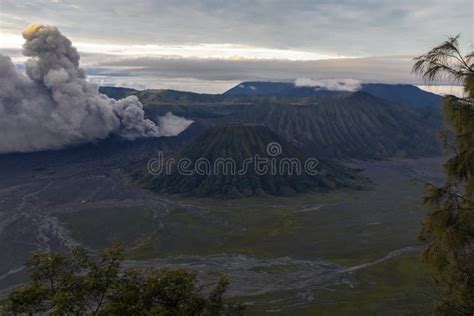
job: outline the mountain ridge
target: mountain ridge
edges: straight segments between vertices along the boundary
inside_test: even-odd
[[[433,93],[421,89],[413,85],[407,84],[393,84],[371,83],[362,83],[359,90],[390,101],[407,104],[412,106],[419,107],[427,106],[434,107],[439,106],[442,100],[442,97]],[[306,86],[297,86],[292,82],[247,81],[239,84],[223,93],[223,95],[232,96],[262,96],[266,95],[291,96],[312,96],[337,92],[324,88],[318,88]]]
[[[138,96],[144,105],[147,116],[153,119],[170,112],[176,115],[198,122],[203,126],[211,126],[232,123],[250,124],[267,126],[290,141],[295,145],[311,152],[321,158],[334,159],[381,159],[393,157],[415,157],[440,155],[441,151],[436,135],[438,130],[442,128],[442,121],[440,107],[432,106],[414,106],[401,102],[394,102],[374,95],[366,91],[348,92],[343,91],[304,96],[235,96],[182,93],[176,91],[148,90],[140,92]],[[173,97],[170,101],[166,99],[169,94]]]

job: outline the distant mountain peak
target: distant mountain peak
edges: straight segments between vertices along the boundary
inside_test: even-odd
[[[292,82],[253,81],[247,82],[243,82],[225,92],[224,95],[229,96],[281,96],[296,97],[315,96],[323,94],[327,94],[344,93],[324,87],[296,85]],[[362,83],[359,91],[366,92],[372,95],[392,102],[401,103],[416,107],[436,107],[440,105],[442,98],[438,95],[425,91],[413,85],[407,84],[393,84],[371,83]]]

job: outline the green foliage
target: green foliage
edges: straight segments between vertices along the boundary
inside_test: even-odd
[[[464,83],[465,97],[461,98],[450,95],[445,97],[443,106],[445,118],[450,128],[442,133],[443,140],[453,154],[444,165],[446,176],[446,180],[443,186],[439,187],[432,184],[427,184],[427,191],[424,201],[431,208],[422,225],[421,238],[428,243],[423,257],[432,272],[434,281],[440,289],[442,294],[435,313],[445,315],[474,315],[474,57],[473,53],[463,56],[460,52],[458,41],[459,36],[455,36],[427,53],[415,59],[414,71],[421,74],[430,81],[449,78]]]
[[[146,314],[163,315],[242,315],[244,310],[242,305],[225,304],[223,297],[230,281],[223,275],[207,297],[201,294],[201,288],[196,279],[196,273],[181,269],[149,269],[144,271],[132,268],[121,270],[121,264],[124,257],[122,247],[114,245],[93,259],[82,248],[74,248],[69,254],[51,253],[40,251],[33,253],[27,264],[31,277],[31,283],[14,290],[8,297],[4,306],[4,312],[12,314],[27,313],[44,313],[55,315],[75,314],[80,315],[141,315]]]
[[[472,77],[472,53],[465,56],[462,55],[459,48],[459,35],[452,37],[440,45],[434,48],[427,53],[416,58],[415,59],[415,64],[413,68],[414,72],[422,75],[426,80],[431,81],[439,79],[453,79],[461,82],[471,75]]]

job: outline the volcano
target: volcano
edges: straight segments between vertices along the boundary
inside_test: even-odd
[[[355,171],[337,164],[327,161],[320,161],[315,157],[310,156],[267,127],[247,125],[223,125],[209,128],[177,154],[161,159],[161,173],[153,175],[142,171],[134,173],[133,179],[142,186],[156,192],[204,197],[215,196],[234,198],[258,195],[290,195],[310,191],[326,191],[344,187],[353,187],[360,186],[362,179]],[[186,171],[179,167],[179,162],[184,160],[188,161]],[[166,171],[164,165],[171,166]],[[311,170],[307,161],[311,162]]]

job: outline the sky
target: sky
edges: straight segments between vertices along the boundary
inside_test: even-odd
[[[410,73],[414,58],[450,37],[461,33],[461,42],[466,51],[473,48],[474,0],[389,0],[363,0],[355,1],[304,0],[282,1],[278,0],[184,1],[137,0],[133,1],[85,0],[0,0],[0,54],[11,56],[19,68],[26,59],[21,53],[22,38],[20,34],[31,23],[53,25],[73,41],[81,54],[81,66],[86,69],[90,81],[103,85],[113,85],[139,88],[170,88],[190,91],[220,93],[242,81],[251,80],[291,81],[299,78],[322,79],[347,78],[370,82],[405,83],[424,84],[421,80]]]

